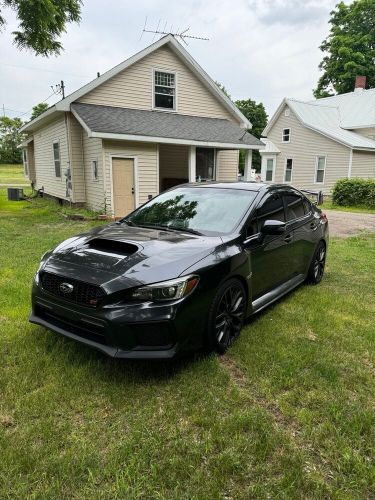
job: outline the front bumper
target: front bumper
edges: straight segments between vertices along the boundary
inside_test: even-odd
[[[70,303],[43,290],[40,285],[34,283],[32,295],[32,312],[29,318],[30,322],[39,325],[96,349],[111,357],[130,359],[171,359],[181,352],[197,349],[202,343],[205,320],[206,316],[202,308],[202,302],[193,295],[184,300],[158,304],[152,303],[142,303],[114,304],[96,308],[91,308]]]

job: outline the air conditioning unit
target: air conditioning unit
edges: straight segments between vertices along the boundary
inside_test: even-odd
[[[11,201],[19,201],[23,199],[24,198],[23,189],[19,188],[8,188],[7,193],[8,191],[8,200]]]

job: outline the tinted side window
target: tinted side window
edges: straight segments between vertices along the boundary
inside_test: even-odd
[[[285,216],[283,202],[281,196],[277,195],[271,196],[257,212],[259,231],[263,225],[266,220],[277,220],[285,223]]]
[[[307,214],[311,212],[311,205],[309,201],[308,202],[307,198],[303,198],[303,201],[305,214]]]
[[[289,194],[284,196],[286,204],[287,218],[288,221],[296,219],[305,216],[305,211],[302,197],[297,194]]]

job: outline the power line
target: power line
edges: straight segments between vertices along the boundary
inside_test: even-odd
[[[30,67],[19,65],[15,65],[7,63],[4,63],[0,61],[0,66],[5,66],[17,68],[24,69],[32,71],[39,71],[60,74],[62,73],[62,71],[49,70],[47,69],[36,67]],[[91,74],[90,76],[86,75],[79,75],[68,73],[67,73],[63,71],[65,75],[77,78],[91,78]]]

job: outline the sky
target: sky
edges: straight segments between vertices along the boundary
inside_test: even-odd
[[[164,28],[168,31],[180,31],[190,27],[191,34],[209,38],[209,42],[190,40],[187,49],[213,79],[225,85],[233,100],[250,98],[265,105],[267,113],[271,116],[283,98],[310,99],[320,74],[318,67],[323,55],[318,47],[329,31],[329,13],[337,2],[328,0],[179,0],[175,3],[170,0],[140,0],[130,2],[125,0],[84,0],[81,24],[69,24],[61,40],[65,50],[59,56],[46,58],[27,51],[19,51],[13,44],[11,32],[17,29],[17,18],[10,9],[4,9],[3,14],[7,21],[5,31],[0,34],[0,113],[4,104],[6,116],[28,118],[33,105],[46,100],[51,105],[60,98],[52,93],[51,87],[64,79],[67,95],[96,77],[97,72],[103,73],[155,41],[154,35],[145,32],[141,37],[146,17],[148,29]]]

